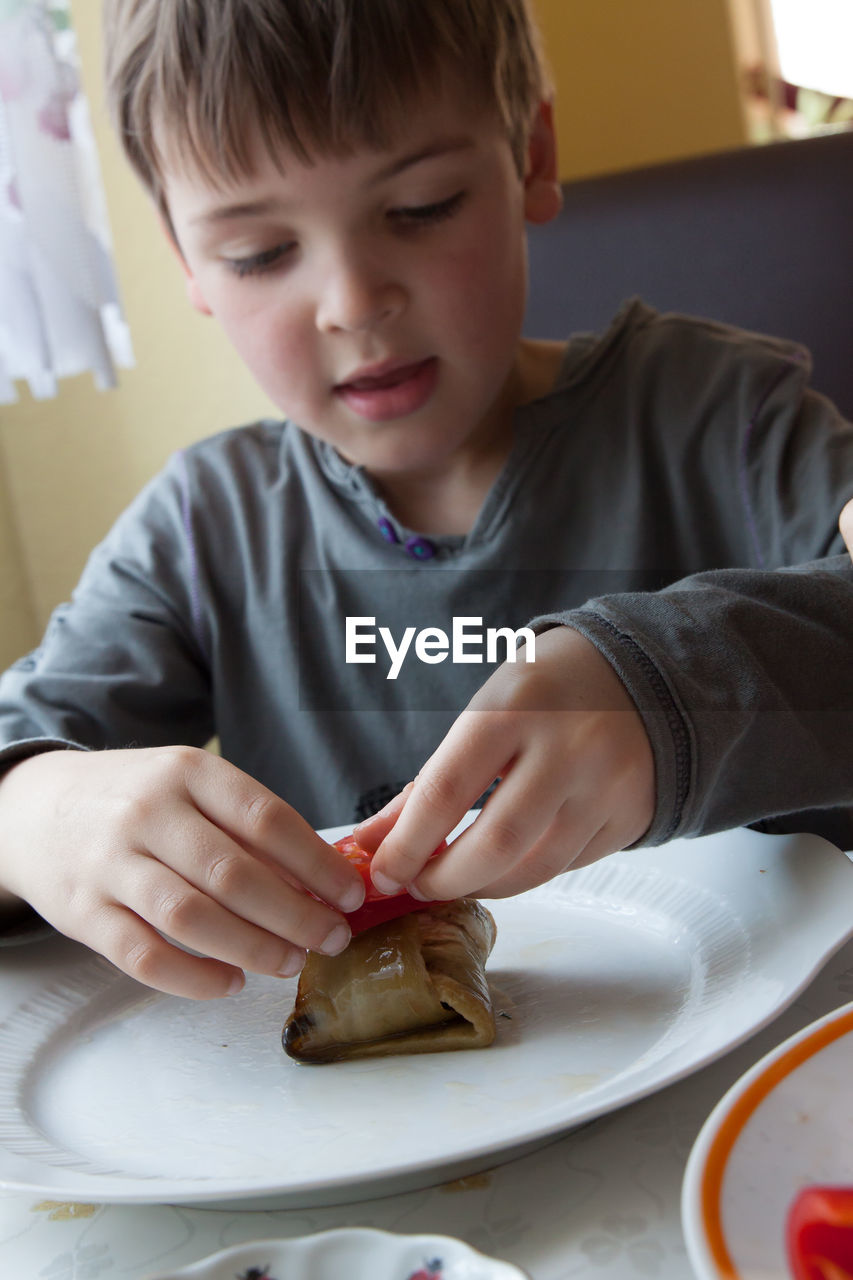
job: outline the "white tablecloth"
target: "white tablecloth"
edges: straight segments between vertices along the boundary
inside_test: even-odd
[[[792,1033],[853,997],[853,941],[837,953],[803,995],[771,1025],[714,1064],[648,1098],[598,1120],[522,1158],[454,1183],[349,1206],[264,1212],[210,1210],[163,1205],[129,1206],[65,1203],[0,1190],[0,1278],[8,1280],[132,1280],[195,1261],[220,1248],[248,1240],[302,1235],[341,1226],[369,1226],[405,1233],[434,1232],[459,1237],[484,1252],[520,1264],[534,1280],[582,1277],[597,1280],[629,1280],[634,1277],[687,1280],[692,1276],[682,1237],[679,1201],[684,1166],[696,1134],[715,1103],[749,1066]],[[29,970],[34,983],[48,961],[49,943],[7,951],[3,959],[14,965],[16,991]],[[10,974],[0,974],[0,1014]]]

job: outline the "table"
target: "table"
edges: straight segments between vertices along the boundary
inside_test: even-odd
[[[600,1119],[512,1162],[449,1184],[349,1206],[281,1211],[223,1211],[171,1206],[127,1206],[61,1203],[0,1191],[0,1277],[39,1280],[134,1280],[197,1260],[222,1247],[253,1239],[297,1236],[342,1226],[370,1226],[402,1233],[432,1232],[456,1236],[484,1252],[519,1264],[535,1280],[628,1280],[632,1277],[689,1280],[691,1273],[681,1232],[679,1200],[683,1170],[694,1139],[713,1105],[749,1066],[784,1039],[823,1014],[853,999],[853,945],[852,941],[839,950],[803,994],[769,1026],[717,1062],[654,1095]],[[6,951],[2,959],[16,965],[34,984],[55,960],[56,948],[74,947],[66,939]]]

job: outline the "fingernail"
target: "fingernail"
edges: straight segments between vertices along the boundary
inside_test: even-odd
[[[407,888],[408,895],[418,901],[425,902],[430,902],[435,901],[435,899],[423,893],[414,885],[409,885]]]
[[[232,977],[227,988],[226,994],[229,996],[235,995],[241,991],[245,984],[245,975],[241,972],[237,972]]]
[[[337,902],[337,905],[342,912],[347,913],[352,912],[358,909],[363,905],[366,894],[365,887],[363,881],[349,887]]]
[[[304,966],[306,959],[306,954],[304,950],[299,948],[294,948],[288,957],[277,971],[278,976],[286,978],[296,976]]]
[[[375,871],[371,871],[371,876],[373,884],[380,893],[391,896],[401,891],[402,886],[385,875],[381,872]]]
[[[322,942],[317,949],[325,954],[334,956],[343,951],[351,939],[351,932],[347,925],[341,924],[334,927]]]

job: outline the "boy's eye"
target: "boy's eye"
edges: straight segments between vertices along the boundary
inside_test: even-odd
[[[459,191],[448,198],[422,205],[398,207],[390,210],[388,216],[396,225],[408,228],[417,228],[439,223],[454,216],[465,202],[467,192]],[[257,253],[243,257],[222,259],[228,270],[240,278],[263,274],[276,268],[291,254],[295,247],[294,242],[284,242]]]
[[[255,254],[240,258],[228,258],[224,259],[229,270],[239,277],[261,274],[279,264],[291,251],[294,246],[290,243],[284,243]]]
[[[465,202],[466,192],[460,191],[446,199],[424,205],[395,208],[389,211],[389,217],[398,224],[413,226],[420,226],[438,223],[454,216]]]

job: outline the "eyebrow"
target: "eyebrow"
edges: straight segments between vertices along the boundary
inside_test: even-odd
[[[463,135],[455,137],[439,138],[416,151],[394,160],[378,172],[371,180],[371,186],[397,175],[407,169],[427,160],[451,153],[473,149],[474,143],[472,138]]]
[[[396,159],[378,171],[369,181],[369,186],[375,186],[423,162],[443,155],[473,149],[474,143],[470,137],[461,136],[439,139],[413,152]],[[281,212],[283,207],[279,200],[272,198],[263,199],[220,206],[203,212],[190,219],[191,225],[211,225],[239,218],[262,217]]]
[[[190,219],[190,225],[207,224],[214,224],[236,218],[251,217],[261,217],[279,211],[281,207],[279,201],[270,198],[261,200],[219,206],[196,215]]]

